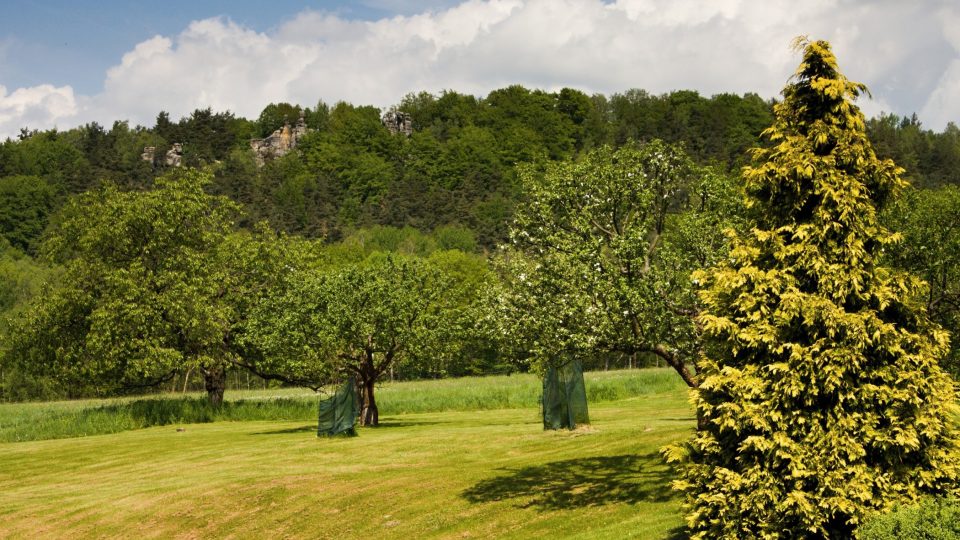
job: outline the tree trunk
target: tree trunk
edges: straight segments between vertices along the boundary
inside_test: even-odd
[[[224,392],[226,385],[226,371],[223,366],[214,366],[202,370],[204,378],[205,386],[208,395],[209,403],[214,407],[219,407],[222,405]]]
[[[371,377],[362,381],[361,392],[362,392],[361,401],[360,426],[378,426],[378,409],[376,403],[374,394],[375,384],[375,379]]]
[[[668,350],[663,345],[659,344],[650,350],[661,358],[676,371],[690,388],[696,388],[700,385],[697,377],[690,373],[683,360]]]
[[[185,376],[184,381],[183,388],[181,393],[186,393],[192,369],[193,368],[189,368],[186,373]]]

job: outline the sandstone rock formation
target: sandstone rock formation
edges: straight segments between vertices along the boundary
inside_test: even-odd
[[[413,123],[412,116],[406,113],[394,110],[391,110],[384,114],[381,120],[383,125],[393,134],[401,133],[407,136],[413,135]]]
[[[177,167],[181,167],[183,152],[181,143],[174,143],[171,148],[166,154],[165,162],[167,166]]]
[[[284,155],[295,149],[299,140],[310,131],[306,125],[302,114],[293,128],[286,122],[283,127],[275,131],[269,136],[263,139],[252,139],[250,142],[251,149],[254,151],[256,160],[258,165],[262,166],[266,160],[276,158]]]

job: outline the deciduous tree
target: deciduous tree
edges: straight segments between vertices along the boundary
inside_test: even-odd
[[[723,179],[693,164],[680,147],[657,142],[615,150],[605,146],[588,153],[583,159],[520,169],[527,202],[518,209],[511,236],[517,250],[504,256],[501,268],[509,289],[498,293],[501,331],[536,357],[548,358],[568,349],[656,355],[673,367],[690,387],[697,386],[697,375],[689,369],[698,345],[691,315],[696,311],[690,289],[689,271],[709,262],[723,250],[723,238],[719,235],[721,214],[713,211],[720,197],[729,197]]]
[[[257,369],[283,373],[289,378],[307,381],[314,387],[350,376],[355,377],[361,390],[361,425],[378,425],[378,409],[375,397],[375,385],[391,367],[430,354],[442,354],[443,348],[456,345],[446,334],[453,317],[445,302],[449,279],[433,265],[422,259],[395,255],[375,254],[363,262],[328,271],[308,270],[292,275],[288,286],[257,308],[253,314],[245,340],[248,345],[262,351]]]
[[[231,307],[224,299],[224,276],[215,254],[231,228],[237,207],[227,199],[204,194],[210,175],[187,169],[158,179],[154,191],[124,192],[110,186],[83,194],[67,205],[42,249],[46,257],[64,264],[65,271],[58,285],[41,294],[17,322],[11,351],[20,367],[105,390],[155,385],[190,367],[202,371],[210,400],[215,406],[222,402],[228,357],[224,341],[231,328]]]
[[[922,278],[927,283],[922,299],[931,318],[952,333],[950,353],[941,358],[941,365],[956,377],[960,377],[960,187],[949,185],[937,189],[911,190],[885,213],[888,225],[903,235],[903,241],[896,249],[888,250],[885,254],[893,264]]]

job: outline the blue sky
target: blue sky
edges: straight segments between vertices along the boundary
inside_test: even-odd
[[[0,20],[0,83],[9,88],[27,87],[47,83],[57,86],[70,85],[78,92],[91,95],[101,89],[105,71],[135,45],[156,35],[176,35],[192,21],[216,17],[226,17],[241,25],[260,31],[268,31],[305,10],[327,11],[346,18],[372,20],[453,5],[453,1],[383,1],[350,2],[275,0],[249,1],[205,0],[201,1],[169,0],[145,2],[123,2],[111,0],[89,1],[2,0],[2,16]]]
[[[924,125],[940,131],[948,122],[960,123],[960,3],[956,0],[709,0],[367,0],[359,2],[301,2],[278,0],[251,2],[161,0],[153,2],[0,0],[0,138],[16,134],[21,127],[66,129],[92,120],[108,126],[118,119],[149,126],[161,109],[176,118],[205,106],[255,118],[267,103],[285,101],[311,106],[319,100],[390,107],[409,92],[453,90],[480,95],[512,83],[555,91],[566,86],[607,95],[638,87],[654,93],[690,88],[703,94],[755,92],[766,98],[776,97],[800,60],[788,45],[798,34],[831,41],[846,76],[869,85],[874,98],[860,103],[866,113],[918,114]]]

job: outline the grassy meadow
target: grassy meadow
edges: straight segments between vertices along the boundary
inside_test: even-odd
[[[287,420],[315,421],[319,395],[307,389],[271,389],[248,391],[227,391],[223,408],[213,409],[208,405],[205,394],[172,394],[133,398],[32,403],[0,404],[0,442],[14,442],[105,434],[160,425],[222,421]],[[464,411],[538,407],[541,380],[530,374],[508,376],[483,377],[390,383],[383,384],[376,392],[381,416],[425,412]],[[613,401],[653,393],[659,393],[685,388],[671,369],[641,370],[586,373],[588,399],[590,403]]]
[[[195,538],[199,537],[388,538],[670,538],[681,525],[678,497],[669,489],[670,471],[657,454],[660,447],[688,436],[694,425],[683,384],[667,369],[586,374],[592,425],[570,432],[543,432],[538,413],[539,383],[533,375],[388,384],[380,391],[381,427],[361,429],[357,438],[316,439],[316,396],[289,389],[272,395],[235,393],[225,410],[198,423],[172,422],[134,430],[137,419],[162,420],[165,413],[144,413],[150,400],[154,409],[195,414],[177,404],[199,402],[196,397],[133,399],[0,406],[5,441],[15,432],[36,440],[0,443],[0,538],[92,537]],[[65,421],[99,417],[90,426],[117,432],[79,437],[54,433]],[[59,418],[31,431],[25,424],[48,416]]]

